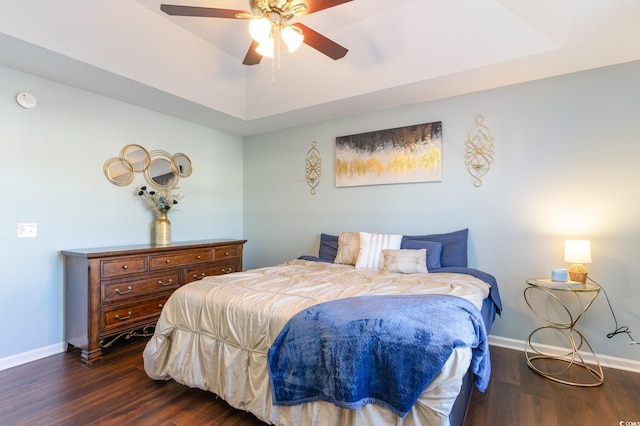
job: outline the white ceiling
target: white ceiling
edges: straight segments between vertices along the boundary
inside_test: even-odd
[[[640,60],[640,0],[357,0],[296,19],[350,50],[342,60],[334,61],[304,44],[297,53],[282,53],[280,71],[272,72],[272,61],[264,58],[259,65],[248,67],[241,64],[250,43],[246,20],[168,16],[159,10],[160,3],[248,10],[248,0],[4,0],[0,1],[0,64],[240,135],[248,135],[404,105],[618,63]]]

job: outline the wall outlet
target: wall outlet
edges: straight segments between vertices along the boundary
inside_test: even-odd
[[[37,237],[37,223],[18,223],[18,230],[17,234],[18,238],[33,238]]]

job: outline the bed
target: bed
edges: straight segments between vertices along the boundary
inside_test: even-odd
[[[436,425],[461,424],[473,382],[481,389],[486,387],[490,365],[486,337],[496,314],[502,309],[494,276],[466,266],[467,229],[446,234],[414,236],[398,236],[391,242],[382,234],[342,233],[338,236],[322,234],[319,256],[304,256],[278,265],[220,276],[212,276],[179,288],[165,304],[154,334],[143,353],[145,371],[154,380],[174,380],[187,386],[211,391],[236,408],[248,411],[266,423],[280,425]],[[411,342],[411,352],[401,358],[407,339],[428,341],[431,331],[409,331],[400,338],[386,331],[393,356],[384,355],[387,376],[373,380],[390,395],[368,395],[375,386],[354,378],[342,388],[335,387],[334,376],[349,376],[344,371],[360,371],[364,365],[370,369],[359,374],[366,378],[382,369],[376,355],[349,357],[350,364],[337,358],[325,363],[327,368],[342,367],[340,372],[320,372],[317,361],[340,356],[340,350],[370,354],[384,351],[373,332],[379,333],[381,323],[393,330],[412,330],[413,324],[434,323],[439,321],[423,321],[425,317],[442,318],[440,322],[458,334],[443,339],[448,344],[428,345],[436,349],[441,364],[425,366],[424,378],[411,360],[433,359],[416,355],[427,349]],[[455,307],[458,316],[464,316],[464,325],[452,326],[449,314]],[[411,323],[396,323],[396,312],[407,310]],[[417,377],[412,389],[405,390],[407,378]],[[378,316],[364,320],[358,315],[372,311]],[[399,388],[390,387],[390,376],[396,376]],[[344,390],[364,393],[344,398]],[[317,331],[331,341],[311,338]],[[358,265],[363,252],[374,253]],[[435,311],[427,311],[421,303],[429,303]],[[301,377],[311,375],[311,382],[302,382]],[[467,342],[456,335],[469,335]]]

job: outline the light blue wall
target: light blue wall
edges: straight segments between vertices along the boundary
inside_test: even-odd
[[[246,138],[244,144],[244,237],[248,239],[244,267],[257,267],[281,262],[303,254],[317,254],[320,232],[363,231],[409,234],[420,234],[451,231],[466,227],[470,228],[470,265],[494,274],[499,282],[504,304],[504,315],[494,324],[493,335],[522,340],[541,323],[527,308],[522,296],[526,277],[548,276],[551,267],[569,267],[563,260],[564,239],[591,239],[593,263],[589,264],[590,275],[605,286],[620,323],[628,325],[636,338],[640,338],[640,286],[637,268],[640,258],[640,174],[637,169],[640,156],[640,61],[447,99]],[[335,188],[335,136],[442,120],[443,124],[443,182],[344,188]],[[629,346],[627,335],[606,339],[614,324],[603,294],[579,324],[598,353],[640,361],[640,346]],[[464,164],[464,143],[477,115],[482,114],[495,139],[495,162],[480,188],[475,188]],[[305,155],[315,139],[322,156],[323,176],[315,196],[311,195],[304,178]],[[549,336],[547,344],[559,344],[556,336]]]
[[[173,241],[242,236],[242,138],[9,69],[0,68],[0,133],[3,182],[0,213],[2,283],[0,287],[0,359],[63,342],[63,271],[60,250],[77,248],[150,243],[150,225],[155,219],[134,192],[135,186],[145,184],[141,175],[129,187],[117,187],[108,182],[103,173],[103,164],[108,158],[117,156],[124,144],[140,144],[149,150],[160,149],[172,153],[183,152],[192,159],[194,170],[191,176],[180,181],[178,192],[185,196],[171,215]],[[15,95],[22,91],[29,91],[38,98],[38,107],[30,111],[16,104]],[[17,239],[18,222],[38,223],[38,238]]]
[[[148,242],[153,217],[132,193],[141,178],[125,189],[107,182],[101,169],[106,159],[117,155],[124,144],[138,143],[148,148],[187,153],[194,163],[194,174],[181,182],[180,192],[186,196],[171,217],[174,240],[227,237],[248,239],[245,254],[245,268],[258,267],[317,252],[319,233],[358,230],[400,233],[433,233],[470,227],[470,265],[494,273],[499,281],[506,311],[494,326],[493,335],[523,340],[541,323],[529,311],[522,297],[525,277],[547,275],[550,268],[567,266],[561,258],[565,238],[589,238],[592,242],[593,263],[588,265],[591,276],[605,284],[620,323],[628,325],[636,338],[640,337],[640,286],[635,279],[640,250],[640,199],[637,195],[640,178],[635,164],[640,156],[637,121],[640,116],[640,62],[596,70],[308,126],[243,139],[235,136],[19,72],[0,67],[0,140],[4,153],[5,187],[0,210],[1,262],[4,280],[0,288],[0,359],[58,343],[63,341],[62,264],[58,250]],[[443,122],[443,181],[436,183],[334,188],[334,140],[336,136],[439,120]],[[480,189],[474,187],[464,165],[464,142],[477,114],[482,114],[496,141],[496,161]],[[598,353],[640,361],[639,346],[627,346],[627,336],[604,337],[614,326],[605,298],[601,296],[580,324]],[[304,158],[314,139],[323,155],[323,177],[315,197],[310,194],[304,178]],[[39,107],[28,111],[16,105],[15,94],[27,90],[38,97]],[[17,239],[18,222],[38,222],[38,238]]]

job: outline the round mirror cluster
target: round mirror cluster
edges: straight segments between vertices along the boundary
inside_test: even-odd
[[[109,158],[104,165],[104,174],[110,182],[119,186],[126,186],[133,182],[136,172],[143,173],[145,179],[149,185],[158,190],[168,190],[176,187],[180,177],[186,177],[192,174],[192,163],[188,156],[182,153],[172,155],[165,151],[160,150],[148,151],[142,146],[135,144],[130,144],[122,148],[119,157]]]

